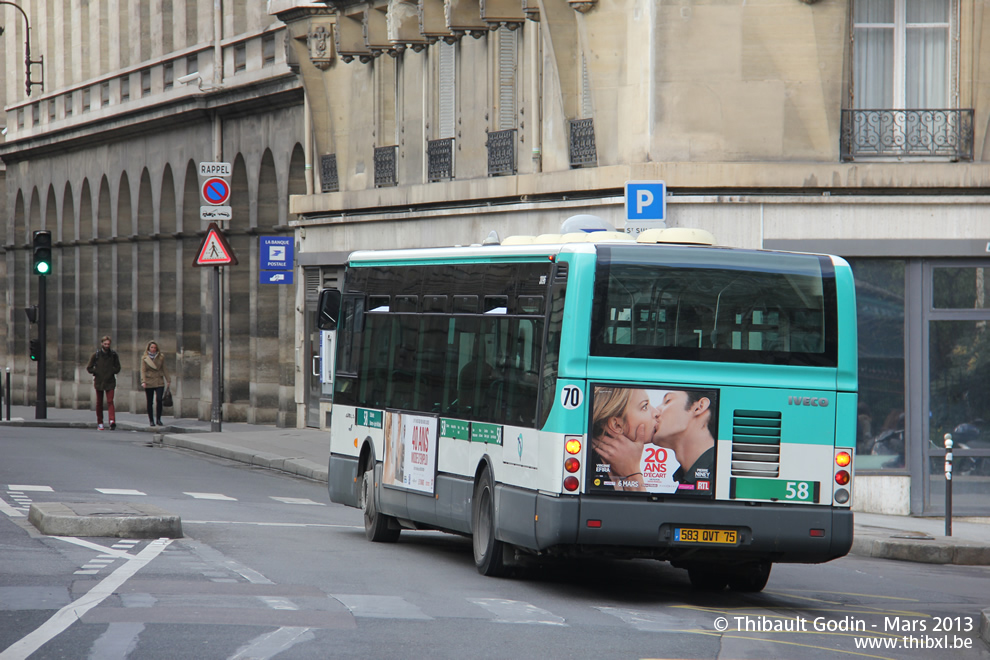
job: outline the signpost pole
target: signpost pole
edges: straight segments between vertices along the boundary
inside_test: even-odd
[[[212,317],[213,345],[212,392],[211,432],[222,432],[222,409],[221,378],[222,374],[221,363],[220,318],[221,311],[220,266],[214,266],[213,271],[213,312]]]

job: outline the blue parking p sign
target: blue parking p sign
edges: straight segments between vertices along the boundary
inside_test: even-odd
[[[632,221],[641,221],[646,220],[662,222],[666,220],[666,187],[664,181],[630,181],[625,183],[625,197],[626,219]]]

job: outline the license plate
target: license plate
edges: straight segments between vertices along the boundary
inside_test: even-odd
[[[738,535],[736,530],[725,530],[694,528],[674,528],[674,542],[704,543],[735,545],[738,541]]]

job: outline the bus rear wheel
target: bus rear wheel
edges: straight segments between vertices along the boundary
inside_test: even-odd
[[[377,511],[374,495],[374,461],[364,473],[361,494],[361,501],[363,513],[366,538],[373,542],[395,542],[399,537],[401,530],[391,517]]]
[[[703,591],[720,591],[724,590],[729,580],[729,576],[713,565],[708,564],[706,565],[697,565],[691,566],[687,569],[690,582],[693,588]]]
[[[771,568],[771,563],[766,561],[739,567],[738,571],[729,575],[728,585],[731,590],[739,592],[761,592],[767,584]]]
[[[491,577],[499,577],[507,574],[504,560],[505,544],[497,539],[495,533],[494,492],[493,481],[490,470],[485,469],[475,487],[472,505],[472,541],[474,558],[477,569],[483,575]]]

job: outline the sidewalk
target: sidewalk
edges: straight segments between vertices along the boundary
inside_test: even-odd
[[[270,469],[278,470],[326,483],[329,457],[329,436],[327,432],[311,429],[287,429],[270,426],[223,422],[220,433],[211,432],[211,423],[193,419],[166,417],[167,427],[148,428],[143,414],[118,413],[116,434],[132,431],[146,433],[162,445],[200,452]],[[855,513],[855,538],[850,554],[869,557],[938,564],[990,565],[990,518],[953,519],[951,538],[944,536],[944,519]],[[36,420],[34,407],[11,406],[11,421],[0,421],[0,430],[4,425],[95,428],[95,413],[88,410],[48,409],[46,420]]]

